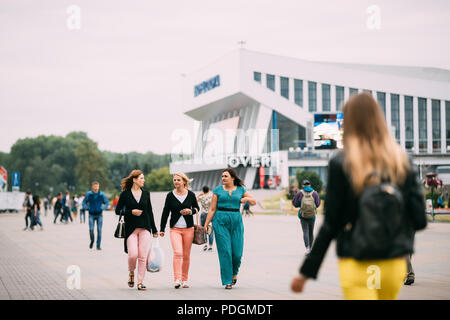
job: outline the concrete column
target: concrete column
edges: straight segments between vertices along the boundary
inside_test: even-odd
[[[304,110],[309,111],[309,96],[308,85],[308,81],[304,79],[303,80],[303,106]]]
[[[419,125],[418,106],[418,97],[414,96],[413,99],[413,124],[414,148],[414,153],[417,154],[419,153]]]
[[[294,78],[289,78],[289,101],[295,104],[295,93]]]
[[[441,153],[447,153],[446,146],[446,116],[450,117],[450,115],[446,115],[446,111],[445,100],[440,100],[441,121]]]
[[[431,154],[433,152],[432,137],[432,116],[431,99],[429,98],[426,99],[427,107],[427,153]]]
[[[344,87],[344,105],[345,103],[349,98],[350,96],[350,92],[349,87]]]
[[[317,90],[316,96],[317,98],[317,112],[321,112],[323,111],[322,104],[322,83],[317,82],[316,88]]]
[[[391,94],[388,92],[386,92],[386,122],[388,129],[389,132],[392,136],[392,127],[391,122],[392,124],[391,113]],[[393,136],[395,139],[395,132]]]
[[[330,84],[330,108],[331,112],[336,112],[337,107],[336,104],[336,85]]]
[[[400,127],[400,144],[403,149],[405,149],[405,112],[404,107],[405,109],[405,105],[404,101],[405,97],[404,95],[399,95],[399,107]]]

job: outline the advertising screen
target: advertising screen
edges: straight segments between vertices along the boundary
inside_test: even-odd
[[[314,127],[313,131],[314,139],[314,149],[318,150],[325,149],[339,149],[343,147],[342,143],[343,131],[343,113],[335,113],[331,114],[314,114]]]

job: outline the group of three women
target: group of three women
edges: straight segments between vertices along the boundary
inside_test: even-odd
[[[122,191],[116,209],[116,214],[120,214],[124,209],[125,232],[124,249],[128,256],[128,267],[129,271],[128,286],[134,288],[134,272],[137,260],[138,269],[137,286],[138,290],[146,290],[143,282],[146,270],[147,257],[151,235],[155,238],[159,236],[164,237],[167,223],[169,219],[170,231],[170,236],[173,252],[174,288],[189,288],[188,277],[190,261],[190,253],[194,235],[194,222],[193,215],[198,214],[200,210],[195,194],[188,188],[191,181],[184,173],[177,173],[172,176],[175,189],[167,194],[161,218],[160,233],[156,227],[149,192],[143,189],[145,179],[141,170],[133,170],[130,175],[122,180]],[[222,284],[227,289],[231,289],[232,285],[236,284],[243,251],[243,233],[244,229],[240,212],[240,205],[247,202],[251,205],[255,205],[256,201],[245,189],[242,182],[234,170],[229,168],[222,171],[222,185],[214,189],[210,207],[203,226],[207,226],[213,221],[220,266]]]

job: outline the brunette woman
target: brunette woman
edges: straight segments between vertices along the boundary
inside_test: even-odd
[[[190,262],[190,254],[194,236],[194,226],[193,215],[198,213],[200,209],[194,193],[189,190],[189,178],[183,173],[177,173],[173,175],[173,181],[175,189],[167,194],[161,220],[160,235],[164,238],[165,228],[170,214],[170,237],[173,250],[173,259],[174,287],[177,289],[181,287],[185,288],[189,288],[188,277]]]
[[[231,289],[236,283],[239,269],[243,252],[244,232],[244,228],[240,211],[240,205],[247,202],[251,205],[255,205],[256,201],[245,189],[243,183],[236,173],[234,169],[228,168],[223,171],[222,176],[222,181],[223,185],[216,187],[213,191],[213,195],[210,208],[204,226],[208,226],[213,219],[214,230],[220,265],[222,285],[225,285],[225,289]]]
[[[144,190],[143,187],[145,182],[144,175],[141,170],[133,170],[129,176],[123,179],[121,184],[122,190],[115,212],[118,214],[125,208],[124,220],[125,222],[125,231],[124,248],[126,253],[128,253],[128,266],[129,272],[128,287],[134,287],[134,272],[136,268],[136,259],[138,262],[138,279],[137,290],[147,290],[143,283],[146,271],[146,263],[149,246],[151,238],[150,233],[152,233],[154,238],[158,237],[158,232],[155,225],[149,191]]]

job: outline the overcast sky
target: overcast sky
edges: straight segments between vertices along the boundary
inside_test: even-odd
[[[247,49],[316,61],[342,62],[436,67],[450,70],[450,0],[411,1],[351,0],[329,1],[273,0],[141,0],[118,1],[108,0],[0,0],[0,151],[8,152],[17,139],[45,134],[64,135],[72,131],[86,131],[99,145],[100,149],[118,152],[142,152],[169,153],[176,142],[171,142],[171,133],[178,128],[193,129],[193,121],[182,113],[180,85],[182,73],[190,73],[238,47],[238,40],[245,40]],[[370,15],[366,10],[371,5],[377,5],[381,10],[380,30],[369,29],[366,23]],[[73,16],[66,11],[73,4],[81,9],[80,29],[70,29],[67,24]]]

